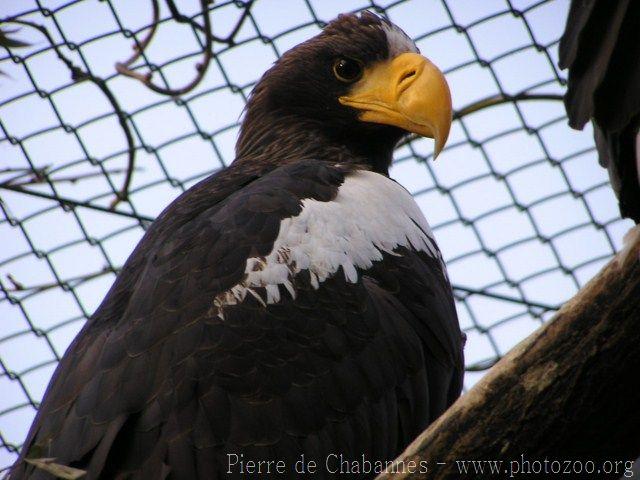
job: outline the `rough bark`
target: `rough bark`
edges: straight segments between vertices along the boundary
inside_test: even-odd
[[[459,400],[406,449],[394,471],[383,473],[378,479],[419,478],[438,479],[463,478],[457,468],[456,460],[503,460],[502,473],[490,478],[509,477],[510,462],[524,460],[592,460],[598,468],[604,460],[632,460],[640,455],[640,238],[636,227],[634,238],[629,238],[628,250],[615,258],[547,323],[513,349],[473,388]],[[408,472],[411,460],[428,468],[427,473],[418,468]],[[619,468],[617,474],[601,475],[592,478],[621,477]]]

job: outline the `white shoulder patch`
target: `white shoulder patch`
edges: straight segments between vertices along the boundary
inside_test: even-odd
[[[383,22],[381,27],[386,34],[389,53],[389,58],[393,58],[405,52],[419,53],[419,51],[413,40],[402,30],[393,24],[390,24]]]
[[[358,281],[358,268],[365,270],[371,267],[374,261],[383,259],[383,252],[393,254],[396,247],[406,247],[418,251],[423,251],[443,262],[426,219],[410,194],[400,185],[387,177],[373,172],[361,170],[347,176],[333,201],[325,202],[309,199],[302,200],[303,209],[299,215],[282,220],[278,236],[270,254],[265,257],[253,257],[248,259],[245,270],[245,278],[231,289],[216,296],[214,303],[222,317],[221,307],[242,302],[249,294],[265,305],[280,301],[280,284],[295,298],[293,279],[300,271],[309,270],[312,286],[316,288],[342,267],[347,282],[354,283]],[[255,290],[261,286],[266,292],[266,298],[261,297]]]

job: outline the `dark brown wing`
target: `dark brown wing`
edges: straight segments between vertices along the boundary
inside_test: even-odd
[[[348,458],[391,459],[460,394],[462,367],[460,334],[448,284],[437,260],[409,251],[388,254],[351,284],[339,273],[315,287],[308,271],[297,274],[295,299],[283,294],[280,302],[268,305],[251,296],[225,309],[223,319],[212,307],[215,296],[242,280],[247,258],[270,252],[282,219],[300,214],[302,198],[331,202],[344,178],[344,171],[318,162],[303,162],[274,170],[227,197],[206,207],[206,183],[168,209],[137,248],[100,308],[72,344],[55,374],[21,455],[55,457],[57,462],[89,471],[87,478],[234,478],[243,472],[235,459],[284,460],[289,477],[295,478],[294,464],[303,455],[318,462],[320,471],[335,452]],[[11,478],[50,478],[46,473],[18,461]],[[224,184],[223,179],[209,186]]]
[[[569,69],[568,89],[564,100],[572,128],[582,129],[588,120],[593,119],[596,140],[601,164],[607,168],[614,188],[619,199],[621,214],[640,222],[640,181],[638,173],[640,162],[640,141],[638,136],[640,124],[640,23],[640,3],[633,0],[612,1],[584,0],[573,0],[571,6],[565,31],[560,44],[560,67]]]

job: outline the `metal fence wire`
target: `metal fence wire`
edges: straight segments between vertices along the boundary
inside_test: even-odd
[[[568,0],[486,0],[412,0],[396,1],[258,0],[250,1],[4,0],[0,6],[0,72],[0,364],[0,473],[13,462],[60,356],[103,297],[126,258],[156,215],[176,196],[202,178],[231,162],[242,109],[255,81],[282,52],[313,35],[340,12],[366,9],[388,17],[415,39],[422,52],[443,69],[451,86],[456,114],[448,145],[436,163],[431,161],[432,141],[412,138],[398,146],[391,174],[412,192],[430,222],[448,264],[461,323],[467,334],[467,389],[512,346],[535,329],[584,284],[620,246],[622,234],[630,224],[621,220],[604,171],[599,166],[590,133],[569,130],[561,100],[566,81],[557,66],[557,47],[568,9]]]

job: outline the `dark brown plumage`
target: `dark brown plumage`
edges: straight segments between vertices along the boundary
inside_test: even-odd
[[[388,56],[388,46],[384,32],[371,26],[380,24],[380,18],[366,13],[360,17],[343,15],[339,21],[330,23],[321,34],[301,44],[284,54],[275,67],[266,72],[254,90],[246,108],[246,114],[236,148],[237,162],[244,161],[255,163],[257,158],[266,162],[276,160],[282,164],[283,151],[296,162],[300,157],[337,159],[341,158],[373,164],[375,169],[385,172],[390,164],[393,148],[405,132],[395,127],[357,121],[357,111],[345,108],[337,100],[350,89],[350,84],[336,82],[330,66],[337,56],[355,57],[370,65]]]
[[[573,0],[560,46],[560,67],[569,69],[569,79],[565,102],[571,127],[581,130],[589,119],[593,121],[595,138],[601,164],[608,169],[612,185],[618,197],[622,215],[633,219],[636,223],[640,223],[640,179],[638,170],[640,163],[640,139],[638,135],[640,124],[640,3],[633,0],[608,1],[594,0]]]
[[[352,87],[333,78],[331,67],[337,55],[355,56],[366,67],[390,55],[382,20],[373,14],[342,16],[317,37],[286,54],[259,82],[248,105],[237,149],[237,160],[228,168],[200,182],[167,207],[135,249],[105,299],[66,352],[53,377],[11,478],[45,479],[51,475],[22,461],[26,457],[54,457],[58,463],[86,470],[87,478],[206,479],[241,477],[238,467],[228,474],[229,455],[243,455],[245,460],[284,460],[287,478],[298,477],[293,467],[302,454],[319,464],[317,479],[331,475],[321,467],[329,454],[342,454],[349,459],[390,460],[459,396],[463,380],[462,338],[446,273],[431,234],[414,211],[408,194],[381,173],[386,175],[394,145],[405,132],[396,127],[361,122],[357,112],[337,100]],[[346,201],[370,180],[410,213],[396,212],[408,230],[390,243],[393,221],[372,232],[357,214],[348,218],[349,207],[375,219],[378,212],[367,208],[377,192]],[[279,241],[296,222],[309,230],[291,237],[297,250]],[[327,223],[314,231],[314,220],[335,206],[346,216],[324,217]],[[344,232],[319,242],[331,227]],[[250,285],[251,274],[266,279]],[[343,263],[331,270],[327,267],[337,258]],[[327,249],[319,264],[312,259]],[[277,280],[284,267],[286,278]]]

